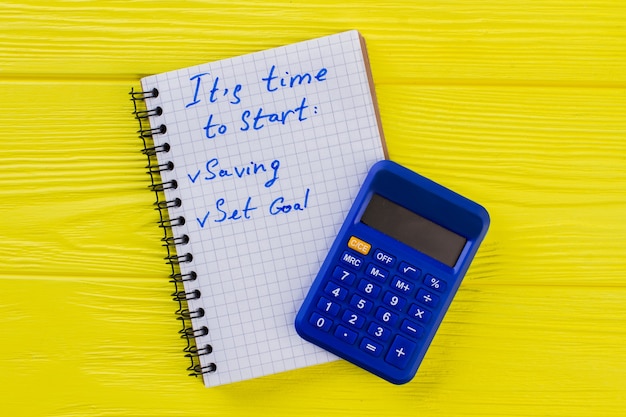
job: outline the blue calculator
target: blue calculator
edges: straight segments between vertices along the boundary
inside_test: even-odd
[[[372,167],[296,317],[296,329],[301,337],[395,384],[404,384],[413,378],[489,226],[489,215],[482,206],[391,161],[380,161]]]

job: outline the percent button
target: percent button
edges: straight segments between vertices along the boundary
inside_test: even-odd
[[[428,287],[436,291],[441,292],[445,291],[446,287],[446,282],[430,274],[427,274],[424,278],[423,283]]]

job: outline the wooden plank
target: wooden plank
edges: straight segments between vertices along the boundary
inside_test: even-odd
[[[162,276],[167,271],[163,261],[165,253],[160,244],[160,231],[156,226],[158,214],[153,208],[154,195],[148,191],[148,177],[145,173],[146,159],[142,154],[128,93],[131,85],[124,83],[4,83],[0,89],[6,92],[0,105],[0,137],[3,143],[4,156],[0,169],[0,195],[4,201],[0,208],[1,217],[9,221],[2,233],[11,249],[2,252],[3,276],[36,276],[60,279],[127,279],[129,275],[142,278],[151,274]]]
[[[179,350],[179,339],[166,283],[147,279],[126,284],[120,283],[35,279],[1,280],[0,324],[4,335],[10,335],[0,346],[0,366],[3,384],[3,411],[9,415],[111,416],[134,415],[245,415],[272,416],[321,415],[330,408],[339,415],[422,415],[487,416],[518,415],[583,416],[619,417],[626,406],[626,392],[622,377],[626,372],[626,329],[621,325],[626,313],[626,288],[465,285],[457,296],[414,381],[398,388],[342,361],[207,390],[200,382],[184,375],[185,360]]]
[[[368,41],[375,75],[379,83],[412,84],[416,83],[509,84],[517,85],[540,84],[622,86],[626,85],[626,27],[622,24],[626,11],[626,3],[620,0],[585,1],[581,0],[531,2],[526,0],[469,2],[456,0],[443,3],[421,0],[383,2],[323,0],[311,3],[259,2],[255,3],[222,0],[187,3],[142,1],[102,3],[68,2],[4,2],[0,7],[0,75],[5,78],[37,77],[47,79],[58,77],[94,79],[118,79],[122,77],[146,75],[242,54],[353,28],[360,29]]]
[[[409,415],[500,416],[505,415],[620,416],[626,408],[624,325],[626,301],[623,248],[626,243],[626,144],[623,112],[626,102],[626,3],[620,0],[480,1],[429,2],[420,0],[382,2],[321,0],[314,3],[229,1],[161,2],[46,2],[27,0],[0,3],[0,139],[3,145],[0,184],[3,249],[0,253],[0,384],[3,414],[72,416],[181,415],[324,415]],[[492,228],[414,382],[401,387],[391,386],[342,361],[208,390],[185,374],[177,323],[152,204],[126,92],[141,76],[355,28],[361,30],[367,39],[386,133],[392,158],[486,205],[492,216]]]

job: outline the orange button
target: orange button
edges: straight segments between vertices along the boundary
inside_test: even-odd
[[[348,247],[364,255],[368,254],[371,248],[371,244],[368,243],[354,236],[353,236],[349,239],[348,246]]]

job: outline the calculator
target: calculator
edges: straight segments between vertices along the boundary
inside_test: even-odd
[[[489,215],[482,206],[396,163],[385,160],[376,163],[369,172],[296,317],[295,327],[301,337],[355,364],[392,383],[404,384],[413,378],[457,290],[489,227]]]

